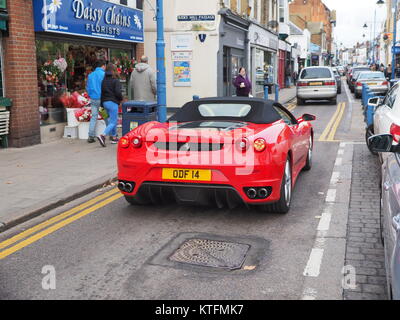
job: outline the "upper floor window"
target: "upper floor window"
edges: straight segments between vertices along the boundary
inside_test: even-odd
[[[223,3],[226,8],[230,8],[231,5],[230,0],[223,0]]]
[[[279,22],[284,23],[285,21],[285,2],[288,0],[279,0]]]

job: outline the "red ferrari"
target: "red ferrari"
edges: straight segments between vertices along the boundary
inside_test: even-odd
[[[234,98],[211,98],[196,100],[187,103],[165,123],[149,122],[138,127],[120,139],[118,147],[118,186],[128,202],[135,205],[160,204],[173,201],[182,204],[205,204],[233,208],[241,204],[249,206],[254,205],[266,211],[285,213],[290,209],[293,187],[301,171],[311,169],[313,142],[313,129],[310,121],[315,120],[315,116],[306,114],[297,119],[282,105],[269,100],[236,97]]]

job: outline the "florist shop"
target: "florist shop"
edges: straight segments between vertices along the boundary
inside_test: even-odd
[[[123,84],[124,95],[129,99],[128,81],[135,64],[135,57],[142,49],[138,48],[138,44],[143,43],[143,12],[137,9],[99,0],[77,0],[67,1],[33,0],[34,20],[38,78],[39,110],[42,142],[65,135],[65,126],[68,117],[68,126],[78,126],[85,122],[85,131],[90,119],[90,107],[86,100],[86,83],[89,75],[96,67],[97,61],[101,59],[116,64]],[[75,108],[76,119],[71,120],[66,111]],[[86,137],[79,135],[82,140]]]

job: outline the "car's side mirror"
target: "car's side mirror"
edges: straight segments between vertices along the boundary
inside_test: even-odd
[[[393,152],[392,143],[393,145],[393,136],[389,134],[384,134],[380,135],[376,135],[372,136],[368,139],[368,145],[370,150],[374,152]]]
[[[380,106],[383,102],[383,99],[376,97],[374,98],[370,98],[368,101],[368,105],[370,105],[376,107]]]
[[[304,121],[314,121],[316,120],[316,116],[309,114],[305,114],[300,118]]]

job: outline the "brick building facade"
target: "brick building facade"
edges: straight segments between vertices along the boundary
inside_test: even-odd
[[[3,76],[4,80],[4,96],[13,100],[11,109],[9,142],[10,146],[19,148],[41,143],[41,131],[39,107],[41,103],[38,93],[38,72],[39,68],[37,60],[37,40],[46,35],[38,35],[34,27],[34,9],[32,0],[7,0],[7,9],[9,16],[8,27],[7,25],[8,33],[1,38],[3,50],[4,72]],[[144,54],[144,46],[141,42],[130,46],[134,48],[132,51],[136,59]],[[64,35],[51,34],[50,41],[63,41]],[[77,39],[80,46],[84,45],[85,41],[89,42],[93,40],[94,45],[100,46],[100,42],[96,43],[94,39]],[[116,47],[114,40],[102,40],[101,45],[107,47],[107,43]],[[68,36],[68,41],[74,44],[74,37]]]
[[[303,20],[310,22],[323,22],[323,30],[326,35],[326,48],[324,48],[329,54],[332,50],[333,32],[333,28],[332,24],[335,20],[335,16],[336,12],[334,10],[332,11],[320,0],[294,0],[290,3],[289,7],[291,19],[295,16],[299,16]],[[315,42],[321,37],[315,36]],[[322,43],[315,43],[319,45],[322,45]]]

